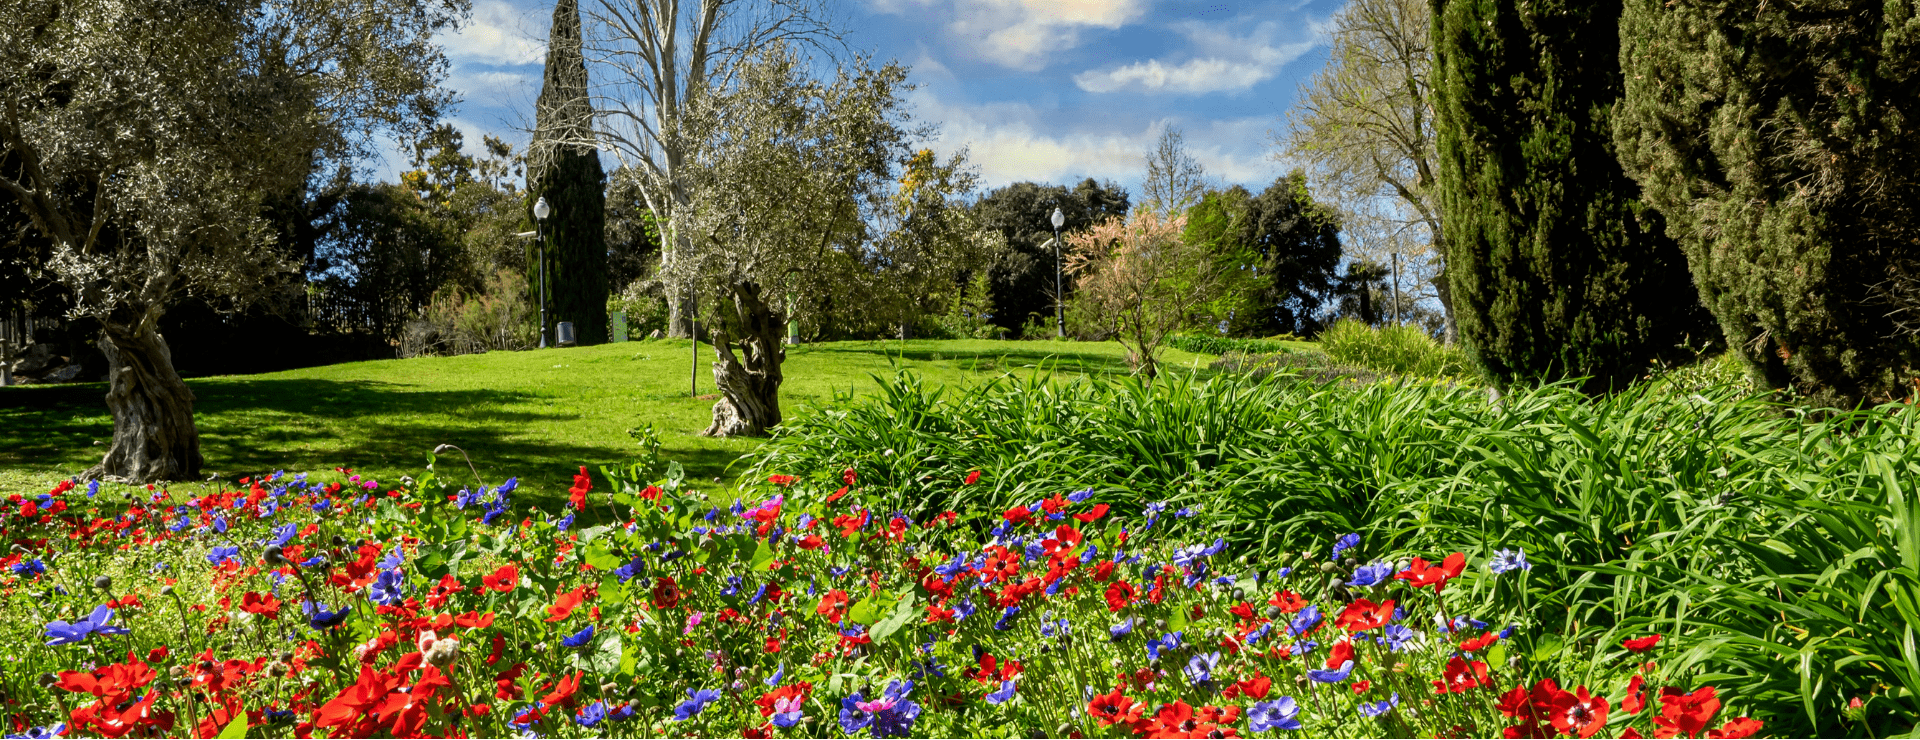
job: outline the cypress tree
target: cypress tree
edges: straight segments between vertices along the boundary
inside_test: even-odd
[[[1920,366],[1920,341],[1895,323],[1920,307],[1900,304],[1880,290],[1891,279],[1920,274],[1920,19],[1920,8],[1909,0],[1866,0],[1788,3],[1757,0],[1669,3],[1662,0],[1628,0],[1622,16],[1622,58],[1627,85],[1614,133],[1622,162],[1639,180],[1689,257],[1702,294],[1735,350],[1760,380],[1775,388],[1797,387],[1813,400],[1845,407],[1908,396],[1913,369]]]
[[[1460,336],[1488,376],[1500,384],[1586,376],[1585,391],[1600,392],[1623,387],[1653,359],[1675,349],[1691,334],[1693,344],[1714,335],[1712,323],[1695,296],[1682,254],[1665,235],[1659,213],[1643,205],[1637,184],[1625,175],[1612,150],[1610,111],[1621,90],[1617,37],[1620,0],[1434,0],[1435,93],[1441,209],[1447,232],[1446,259]]]
[[[587,93],[587,74],[581,49],[581,24],[576,0],[559,0],[555,8],[542,90],[537,101],[536,127],[528,153],[528,208],[543,196],[554,212],[544,225],[548,258],[548,287],[551,322],[572,321],[579,345],[605,343],[608,331],[606,305],[610,291],[605,236],[605,176],[595,147],[591,105]],[[538,244],[529,244],[529,263],[535,301],[539,294]]]

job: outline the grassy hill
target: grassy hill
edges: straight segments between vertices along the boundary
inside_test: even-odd
[[[701,438],[714,402],[710,347],[702,344],[696,373],[687,341],[659,340],[576,348],[349,363],[267,374],[190,378],[207,474],[232,477],[276,470],[323,470],[346,466],[382,479],[420,472],[429,451],[443,442],[463,447],[489,483],[519,475],[525,496],[561,497],[578,465],[616,462],[633,457],[638,448],[626,431],[651,423],[660,435],[662,458],[679,461],[697,478],[724,477],[729,462],[760,444],[759,440]],[[1115,343],[963,341],[835,342],[791,347],[786,364],[781,408],[789,416],[832,401],[835,392],[862,394],[874,389],[873,373],[888,377],[895,366],[913,368],[930,384],[961,384],[1005,372],[1027,375],[1044,367],[1059,375],[1126,372],[1122,349]],[[54,482],[98,462],[113,431],[101,383],[0,388],[0,494],[42,492]],[[1209,357],[1168,349],[1164,363],[1203,370]],[[697,375],[699,399],[689,397],[690,375]]]

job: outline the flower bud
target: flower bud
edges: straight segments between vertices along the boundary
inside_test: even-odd
[[[112,587],[112,581],[111,577],[102,574],[94,579],[93,584],[95,588],[104,591],[110,591]]]
[[[164,585],[160,590],[160,594],[163,596],[172,596],[176,590],[173,585]]]

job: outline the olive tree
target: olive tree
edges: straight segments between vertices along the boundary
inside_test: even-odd
[[[910,141],[927,130],[909,130],[901,96],[907,91],[906,68],[893,62],[875,70],[862,58],[838,70],[831,83],[809,77],[800,58],[782,43],[751,56],[731,85],[709,92],[687,120],[699,143],[684,163],[690,202],[680,213],[686,240],[661,273],[671,289],[696,296],[716,354],[715,382],[724,397],[716,404],[708,436],[759,435],[780,422],[779,393],[785,329],[813,306],[852,301],[864,279],[886,280],[924,257],[953,224],[931,225],[928,212],[889,218],[887,213],[923,202],[923,193],[896,191],[896,168],[914,172],[916,156]],[[907,182],[953,182],[959,158],[935,167],[920,156],[922,176]],[[890,222],[897,229],[920,230],[920,238],[886,232]],[[965,209],[949,208],[940,212],[957,219]]]
[[[98,319],[111,376],[107,401],[116,426],[104,460],[85,475],[139,481],[195,477],[203,463],[192,413],[193,395],[176,371],[157,323],[172,304],[194,297],[236,310],[290,277],[298,263],[278,247],[262,208],[267,199],[302,192],[328,162],[345,163],[370,151],[374,130],[404,128],[435,115],[446,100],[436,87],[447,65],[430,39],[466,12],[462,2],[271,0],[239,2],[73,0],[65,3],[0,3],[0,162],[0,191],[15,201],[53,246],[49,270],[71,296],[69,316]]]
[[[689,156],[701,144],[688,127],[710,91],[733,84],[750,56],[775,44],[807,45],[824,50],[842,43],[824,0],[600,0],[588,12],[584,54],[602,78],[593,97],[600,127],[594,141],[578,142],[601,146],[636,176],[644,202],[665,230],[664,260],[689,247],[681,212],[690,205]],[[684,310],[685,295],[669,294],[668,335],[678,337],[691,336],[691,315]]]

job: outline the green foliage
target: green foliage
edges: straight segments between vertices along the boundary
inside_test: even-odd
[[[1626,83],[1614,134],[1622,162],[1644,186],[1691,262],[1701,293],[1727,335],[1728,344],[1770,388],[1792,387],[1840,407],[1910,395],[1912,368],[1920,365],[1920,339],[1896,325],[1897,314],[1916,307],[1891,302],[1880,291],[1889,281],[1920,274],[1920,178],[1920,130],[1920,23],[1912,1],[1769,5],[1717,2],[1671,4],[1654,0],[1629,0],[1621,16],[1622,60]]]
[[[1376,327],[1354,320],[1341,320],[1317,337],[1319,345],[1330,358],[1343,363],[1384,373],[1432,378],[1457,379],[1469,374],[1470,368],[1466,354],[1456,346],[1443,345],[1420,327],[1412,325],[1395,325]]]
[[[1611,136],[1611,110],[1621,93],[1617,37],[1618,0],[1595,2],[1484,0],[1439,0],[1434,18],[1435,106],[1438,121],[1440,204],[1446,226],[1446,260],[1460,336],[1485,372],[1499,384],[1584,376],[1589,393],[1622,388],[1653,359],[1668,354],[1689,335],[1696,339],[1713,333],[1691,285],[1684,260],[1656,214],[1641,203],[1639,188],[1616,163]]]
[[[1224,324],[1227,335],[1242,336],[1258,333],[1261,302],[1268,293],[1255,266],[1260,263],[1260,254],[1245,240],[1253,196],[1246,188],[1236,185],[1224,190],[1208,190],[1187,212],[1187,224],[1182,237],[1189,243],[1203,246],[1213,258],[1220,281],[1215,299],[1205,304],[1194,321],[1196,330],[1215,330]]]
[[[987,270],[977,270],[960,294],[951,301],[948,311],[941,321],[944,328],[956,338],[987,339],[992,338],[1000,332],[999,327],[992,325],[990,320],[995,311],[992,300],[990,279]]]
[[[1108,218],[1123,218],[1131,211],[1127,190],[1112,182],[1100,183],[1089,178],[1071,188],[1020,182],[990,191],[973,204],[973,212],[983,226],[1004,235],[1009,249],[992,269],[994,305],[999,309],[993,323],[1010,330],[1020,330],[1030,315],[1043,314],[1049,324],[1042,337],[1053,337],[1055,250],[1041,246],[1054,237],[1049,216],[1057,206],[1065,215],[1062,238]],[[1063,277],[1067,294],[1074,292],[1070,276]],[[1022,332],[1024,338],[1038,338]]]
[[[1319,311],[1337,285],[1337,269],[1341,254],[1338,219],[1334,210],[1313,200],[1302,171],[1297,170],[1277,180],[1249,202],[1247,218],[1238,240],[1252,250],[1253,261],[1248,267],[1259,283],[1240,332],[1256,336],[1283,332],[1310,336],[1320,331]]]

